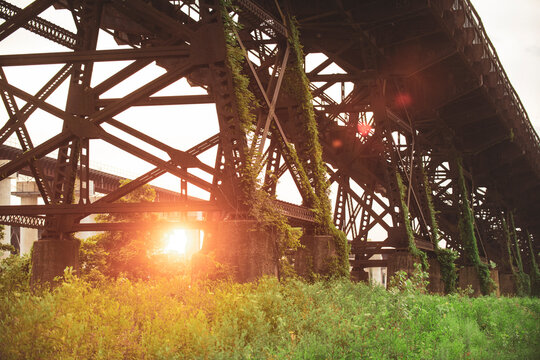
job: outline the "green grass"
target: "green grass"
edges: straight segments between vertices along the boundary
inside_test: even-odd
[[[122,278],[92,284],[68,275],[66,281],[52,292],[48,291],[33,294],[22,287],[0,288],[0,359],[297,359],[537,359],[540,352],[540,300],[531,298],[514,298],[442,296],[423,295],[415,291],[387,291],[382,288],[341,280],[308,284],[293,279],[282,283],[270,277],[251,284],[235,284],[227,282],[192,282],[188,276],[153,281],[135,282]]]

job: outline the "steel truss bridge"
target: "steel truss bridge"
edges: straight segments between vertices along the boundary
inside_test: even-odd
[[[457,159],[462,159],[465,181],[475,217],[475,228],[481,256],[508,270],[502,220],[513,213],[523,254],[529,259],[528,235],[537,254],[540,235],[540,141],[518,96],[511,85],[476,12],[468,0],[297,0],[293,1],[235,0],[235,19],[241,26],[234,35],[247,58],[243,70],[258,101],[257,124],[247,137],[240,129],[231,72],[225,61],[225,32],[218,0],[167,0],[36,0],[23,9],[0,0],[0,42],[22,27],[65,48],[64,52],[36,53],[26,48],[23,55],[0,55],[0,86],[2,99],[9,117],[0,131],[0,145],[14,134],[19,140],[22,151],[1,147],[2,157],[12,160],[0,168],[0,179],[25,170],[35,178],[45,206],[0,206],[0,223],[44,228],[48,234],[62,234],[85,228],[79,221],[88,214],[107,212],[155,211],[162,212],[206,211],[213,220],[243,216],[239,199],[244,147],[260,151],[257,162],[263,189],[273,196],[278,191],[277,180],[286,175],[293,178],[300,196],[306,193],[288,149],[307,141],[297,122],[299,107],[281,88],[284,73],[291,60],[286,17],[292,14],[298,23],[304,53],[317,63],[307,71],[329,181],[337,191],[333,213],[335,225],[346,233],[350,242],[353,272],[369,266],[387,266],[386,259],[370,260],[373,254],[388,254],[408,247],[396,173],[402,177],[417,247],[433,251],[429,206],[425,188],[429,185],[442,237],[451,248],[464,252],[458,233],[459,200]],[[184,151],[181,143],[172,146],[114,118],[133,107],[215,103],[219,133]],[[103,186],[104,198],[90,204],[87,182],[101,175],[89,168],[92,139],[99,139],[155,166],[124,187]],[[180,178],[181,192],[155,203],[120,206],[114,201],[167,172]],[[5,67],[57,64],[59,71],[34,94],[23,90],[14,80],[6,78]],[[63,121],[62,131],[35,147],[25,121],[39,115],[39,109]],[[154,62],[165,71],[120,98],[105,97],[106,92]],[[275,205],[291,220],[307,228],[314,219],[310,209],[278,201]],[[204,95],[153,95],[182,78],[206,91]],[[129,64],[97,83],[92,81],[96,63],[129,60]],[[76,32],[68,30],[40,15],[51,7],[74,20]],[[69,88],[66,106],[60,109],[46,100],[66,82]],[[119,45],[116,49],[97,50],[99,33],[111,35]],[[195,201],[187,195],[194,186],[209,193],[209,201]],[[161,157],[128,141],[131,137],[167,155]],[[71,204],[76,177],[80,178],[79,204]],[[209,164],[199,159],[201,154],[215,150],[215,160]],[[377,242],[367,242],[374,230],[386,235]],[[120,224],[102,224],[103,229],[121,229]],[[57,149],[59,155],[53,160],[44,157]],[[186,130],[197,126],[197,119],[192,119]]]

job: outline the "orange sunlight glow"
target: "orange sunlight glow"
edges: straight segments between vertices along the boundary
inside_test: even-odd
[[[167,242],[165,247],[163,250],[164,253],[168,253],[170,254],[175,253],[180,255],[184,255],[186,253],[188,240],[186,234],[185,230],[181,229],[175,229],[169,234]]]

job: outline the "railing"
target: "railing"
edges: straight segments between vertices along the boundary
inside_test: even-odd
[[[77,36],[73,33],[39,17],[35,17],[22,26],[28,30],[71,49],[75,49],[77,44]],[[7,21],[21,11],[22,9],[5,1],[0,0],[0,17]]]
[[[515,115],[510,117],[510,121],[517,122],[513,124],[517,132],[517,135],[523,135],[522,144],[529,153],[537,156],[537,162],[540,161],[540,138],[532,125],[527,113],[517,93],[511,84],[509,79],[499,59],[496,51],[485,30],[481,19],[469,0],[432,0],[430,3],[432,7],[440,11],[440,15],[444,18],[444,13],[447,12],[454,14],[450,21],[454,21],[454,26],[460,26],[459,30],[473,32],[474,36],[465,46],[482,45],[483,49],[481,60],[488,60],[490,64],[490,69],[488,73],[483,75],[493,74],[496,78],[495,84],[486,84],[486,86],[495,88],[503,86],[503,95],[509,95],[510,99]],[[464,16],[462,24],[456,24],[457,20],[459,16]]]
[[[18,226],[27,228],[44,229],[46,224],[44,216],[15,215],[0,215],[0,224],[5,225],[14,226]]]
[[[311,223],[315,222],[315,218],[314,214],[312,210],[306,207],[294,204],[279,200],[274,200],[274,205],[284,216]]]

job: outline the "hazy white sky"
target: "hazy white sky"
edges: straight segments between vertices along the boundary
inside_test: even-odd
[[[540,132],[540,5],[540,0],[471,0],[480,16],[488,35],[495,47],[504,68],[511,82],[522,101],[537,132]]]

